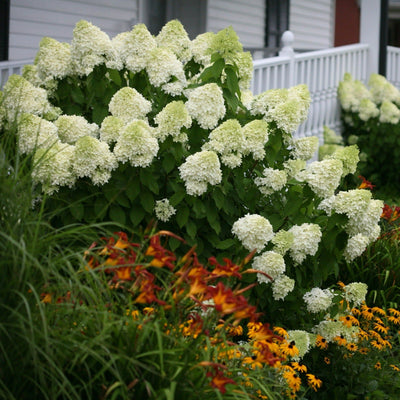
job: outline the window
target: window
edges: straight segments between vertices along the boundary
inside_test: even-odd
[[[289,0],[266,0],[266,21],[265,44],[266,47],[278,50],[280,47],[280,42],[282,34],[288,29],[289,23]]]
[[[8,60],[8,54],[9,32],[9,20],[10,0],[0,0],[0,61]]]

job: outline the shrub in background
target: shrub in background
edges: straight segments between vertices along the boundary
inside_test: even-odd
[[[399,168],[400,150],[400,91],[387,81],[383,76],[376,74],[371,75],[367,87],[362,82],[352,79],[351,75],[345,73],[344,80],[339,84],[338,93],[342,111],[343,134],[348,144],[357,143],[361,152],[359,168],[360,173],[380,187],[390,187],[390,193],[400,193],[400,184],[396,172]]]

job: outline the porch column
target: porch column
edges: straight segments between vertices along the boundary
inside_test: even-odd
[[[372,73],[379,73],[379,59],[380,43],[381,9],[381,0],[360,0],[360,43],[369,44],[369,57],[367,71],[367,77]]]

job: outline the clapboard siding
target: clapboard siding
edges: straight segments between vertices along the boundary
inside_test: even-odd
[[[245,47],[264,47],[265,25],[265,0],[208,0],[208,7],[207,30],[216,32],[231,25],[235,30],[238,35],[241,42]]]
[[[88,20],[112,37],[121,32],[131,29],[132,24],[138,21],[138,0],[50,0],[11,0],[10,13],[9,60],[33,58],[37,52],[40,40],[45,36],[50,36],[60,41],[70,42],[72,38],[72,32],[76,22],[82,19]]]
[[[294,33],[295,37],[294,47],[298,49],[311,50],[333,47],[334,39],[334,12],[335,0],[291,0],[290,4],[289,29]]]

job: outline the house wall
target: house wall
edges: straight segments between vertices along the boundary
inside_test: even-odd
[[[60,41],[71,42],[73,28],[79,20],[86,19],[103,30],[112,37],[121,32],[130,30],[133,24],[138,21],[139,5],[139,0],[22,0],[11,0],[10,9],[9,59],[10,60],[33,59],[38,49],[41,38],[45,36],[49,36]]]
[[[294,49],[305,50],[315,50],[333,47],[334,42],[335,12],[335,0],[290,0],[289,23],[289,29],[293,32],[295,37],[294,44]]]
[[[240,40],[244,47],[264,47],[265,27],[265,0],[208,0],[207,19],[206,31],[211,31],[216,32],[231,25],[238,35]]]

